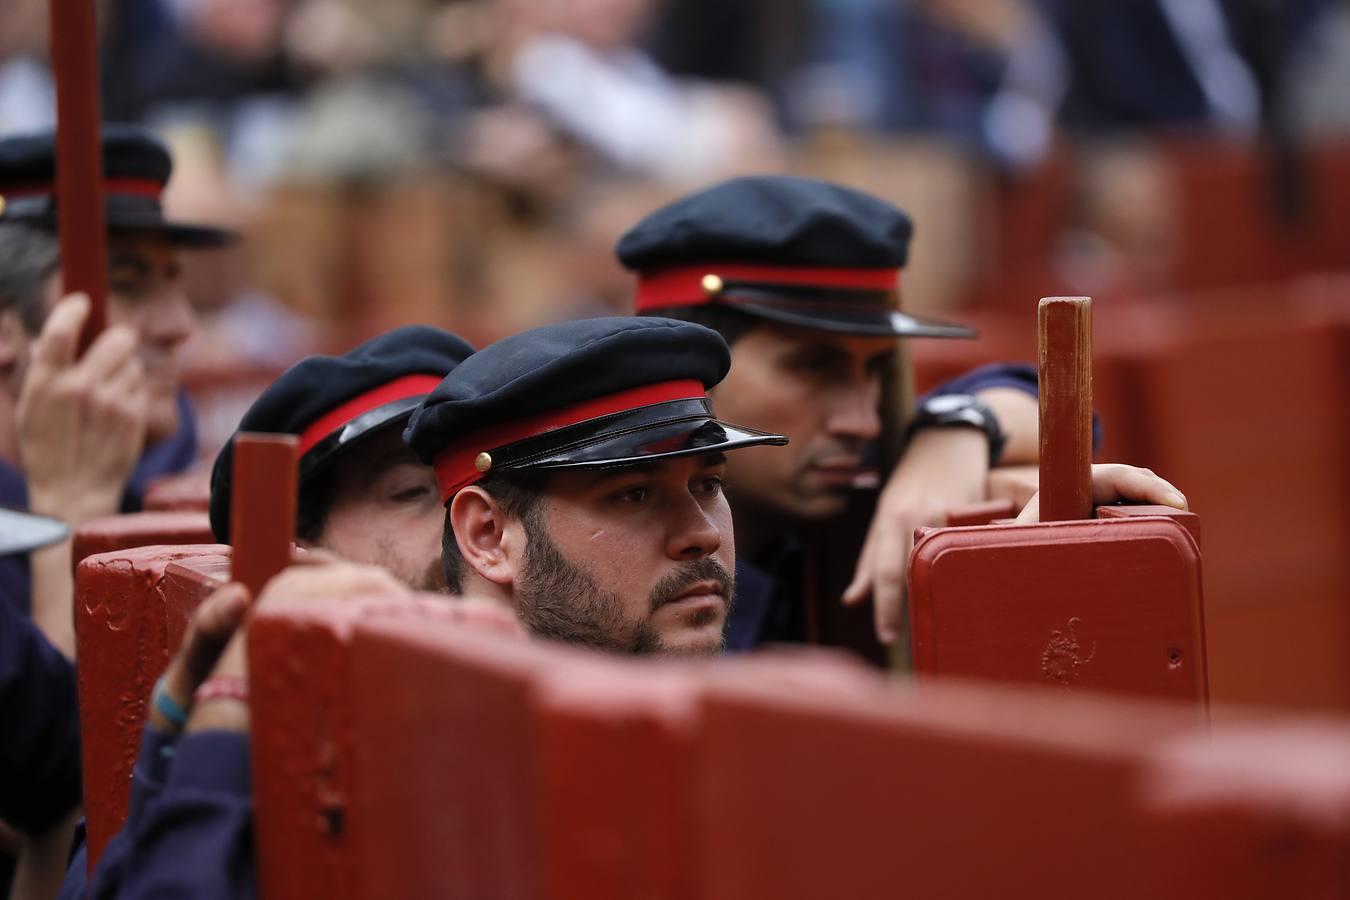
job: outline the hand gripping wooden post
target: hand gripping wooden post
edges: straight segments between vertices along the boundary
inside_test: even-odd
[[[289,564],[294,537],[298,496],[298,440],[294,435],[250,433],[242,433],[235,439],[231,517],[233,556],[231,580],[244,584],[255,599],[267,582]]]
[[[910,623],[915,672],[921,677],[948,675],[1045,684],[1067,690],[1091,689],[1205,701],[1208,695],[1197,516],[1163,507],[1100,507],[1094,520],[1091,488],[1090,303],[1086,298],[1046,298],[1040,306],[1041,523],[1028,525],[1002,524],[919,530],[910,563]]]
[[[83,292],[90,298],[90,310],[80,337],[79,352],[83,353],[107,324],[105,224],[95,0],[50,0],[51,52],[57,97],[57,184],[58,220],[64,293]]]

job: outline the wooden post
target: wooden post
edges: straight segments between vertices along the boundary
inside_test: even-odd
[[[1050,297],[1041,299],[1038,309],[1040,454],[1040,521],[1047,522],[1091,519],[1094,509],[1091,481],[1092,446],[1091,333],[1091,299],[1084,297]]]
[[[56,184],[63,293],[84,292],[90,299],[90,311],[80,338],[79,353],[83,353],[107,324],[106,278],[107,270],[95,0],[50,0],[50,47],[57,94]]]
[[[233,548],[231,580],[243,583],[256,598],[267,581],[289,564],[294,537],[298,496],[298,440],[294,435],[242,433],[236,437],[233,453],[233,487],[231,505],[231,541]]]

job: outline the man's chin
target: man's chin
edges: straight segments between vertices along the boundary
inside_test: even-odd
[[[161,404],[153,405],[147,422],[146,437],[146,447],[171,437],[179,428],[179,416],[176,402],[167,404],[167,408],[161,408]]]
[[[719,656],[725,651],[725,639],[719,635],[714,639],[702,638],[692,641],[682,641],[677,643],[663,642],[656,651],[654,655],[664,658],[678,659],[683,658],[707,658]]]

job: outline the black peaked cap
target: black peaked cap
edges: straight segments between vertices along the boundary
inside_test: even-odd
[[[468,460],[481,451],[478,472],[625,464],[640,459],[676,456],[761,443],[786,443],[784,438],[716,421],[704,393],[724,378],[730,366],[730,351],[719,334],[702,326],[658,317],[614,317],[564,322],[517,334],[485,347],[455,370],[425,399],[410,421],[404,439],[429,464],[468,452]],[[641,399],[615,410],[568,423],[538,424],[536,429],[500,442],[490,436],[546,420],[551,413],[641,388],[690,381],[692,392],[675,399]],[[438,471],[444,500],[462,484],[460,468]]]
[[[490,344],[454,370],[425,400],[408,425],[405,440],[424,461],[431,463],[451,437],[510,420],[531,416],[623,390],[674,379],[699,379],[707,390],[724,378],[730,366],[730,351],[718,333],[701,326],[663,318],[610,317],[570,321],[525,331]]]
[[[105,216],[110,230],[159,232],[178,245],[196,247],[220,246],[236,239],[234,231],[211,226],[168,221],[164,216],[158,194],[168,182],[173,164],[166,146],[150,132],[132,125],[104,124],[101,130],[104,178],[109,184],[105,191]],[[0,216],[0,221],[22,221],[53,228],[56,221],[56,134],[49,130],[0,138]],[[120,192],[114,184],[125,180],[144,181],[156,187],[153,197]]]
[[[352,400],[405,377],[423,375],[441,379],[474,353],[471,345],[449,332],[426,326],[406,326],[372,339],[339,356],[311,356],[295,364],[270,385],[244,414],[235,432],[268,432],[301,435],[313,424]],[[349,421],[303,455],[300,462],[300,491],[302,496],[314,477],[367,438],[404,425],[427,391],[383,405]],[[210,519],[215,538],[224,544],[229,541],[233,436],[215,460],[211,480]]]
[[[909,216],[891,204],[860,191],[814,179],[791,176],[748,176],[732,179],[673,202],[651,214],[623,235],[615,250],[620,261],[629,269],[644,270],[694,263],[722,261],[829,268],[903,268],[913,228]]]

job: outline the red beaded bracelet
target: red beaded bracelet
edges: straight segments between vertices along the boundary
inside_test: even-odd
[[[249,698],[248,681],[243,677],[222,675],[209,678],[198,687],[194,694],[194,704],[216,699],[231,699],[247,703]]]

